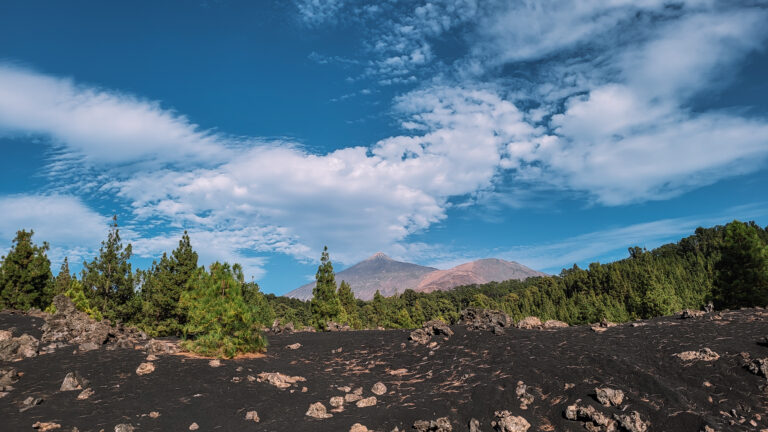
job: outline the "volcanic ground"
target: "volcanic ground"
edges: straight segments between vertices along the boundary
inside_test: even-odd
[[[508,328],[502,335],[453,325],[453,337],[432,336],[438,346],[416,345],[408,341],[409,332],[394,330],[269,335],[269,348],[264,356],[221,361],[220,367],[212,367],[207,359],[165,354],[153,361],[156,370],[140,377],[135,370],[147,357],[147,351],[126,348],[100,349],[76,354],[72,346],[0,366],[17,368],[20,378],[0,401],[0,431],[27,431],[37,422],[56,422],[62,431],[113,431],[117,424],[130,424],[138,431],[186,431],[195,422],[201,431],[348,431],[357,422],[374,431],[411,430],[415,421],[448,417],[454,431],[468,431],[470,419],[478,419],[481,431],[491,431],[495,411],[507,410],[531,423],[530,431],[584,431],[585,422],[568,420],[564,414],[569,405],[591,406],[608,416],[637,411],[650,431],[757,430],[768,428],[768,394],[764,391],[767,378],[751,372],[744,364],[746,353],[753,359],[768,357],[764,336],[768,335],[768,311],[750,308],[685,319],[669,317],[611,327],[599,332],[585,326],[545,330]],[[387,387],[374,406],[361,407],[345,402],[342,412],[331,412],[330,398],[362,386],[364,399],[372,395],[372,386],[379,381]],[[43,319],[5,312],[0,314],[0,329],[15,328],[14,337],[25,332],[40,338]],[[77,400],[79,391],[58,391],[68,372],[77,372],[89,380],[94,393],[89,399]],[[285,389],[252,378],[265,371],[306,378]],[[607,387],[625,392],[621,405],[605,407],[596,400],[596,387]],[[715,360],[682,360],[673,354],[709,348],[720,356]],[[305,415],[311,403],[322,402],[333,416],[319,420]],[[43,399],[40,404],[20,413],[21,402],[29,396]],[[259,423],[244,418],[252,409],[258,412]],[[299,349],[287,348],[299,342]]]

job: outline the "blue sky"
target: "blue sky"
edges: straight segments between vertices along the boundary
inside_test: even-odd
[[[493,256],[513,260],[553,274],[570,265],[623,258],[629,245],[653,247],[689,234],[698,226],[721,224],[736,218],[768,225],[768,26],[768,1],[517,1],[425,0],[363,2],[353,0],[128,2],[6,0],[0,4],[0,248],[7,251],[16,229],[35,229],[35,241],[49,241],[55,267],[67,255],[74,264],[95,256],[113,213],[135,250],[134,266],[143,267],[176,244],[186,228],[205,265],[217,259],[241,263],[266,292],[285,293],[313,277],[322,245],[328,245],[337,270],[381,251],[401,260],[445,268],[473,259]]]

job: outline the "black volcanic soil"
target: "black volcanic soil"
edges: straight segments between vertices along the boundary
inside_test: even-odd
[[[153,373],[140,377],[134,372],[147,353],[131,349],[99,350],[74,355],[72,347],[0,366],[12,366],[24,373],[14,390],[0,401],[0,431],[26,431],[37,421],[55,421],[66,431],[75,426],[81,431],[112,430],[117,423],[130,423],[139,431],[183,431],[196,421],[200,431],[347,431],[358,422],[375,431],[410,430],[414,420],[449,417],[456,431],[467,431],[470,418],[480,419],[481,430],[490,431],[495,410],[508,410],[532,423],[531,431],[583,431],[582,423],[564,419],[563,410],[578,399],[608,414],[635,410],[651,423],[651,431],[700,431],[706,424],[719,431],[768,429],[768,394],[761,390],[767,379],[752,374],[740,364],[740,352],[747,352],[754,358],[768,357],[768,347],[759,344],[768,333],[768,313],[757,308],[686,320],[669,317],[651,320],[636,328],[626,324],[597,333],[585,326],[553,330],[508,329],[503,336],[454,326],[455,335],[432,349],[407,343],[408,331],[366,331],[316,334],[304,333],[269,336],[269,351],[264,357],[222,361],[222,367],[210,367],[207,360],[174,355],[160,356]],[[385,383],[388,390],[373,407],[358,408],[352,403],[331,418],[317,421],[304,415],[309,405],[320,400],[330,409],[329,397],[345,395],[335,386],[363,387],[366,398],[377,381]],[[263,372],[279,372],[306,377],[307,382],[283,391],[266,383],[250,382],[245,377]],[[89,379],[96,394],[88,400],[77,400],[78,391],[58,392],[65,374],[75,370]],[[627,396],[622,408],[605,408],[593,399],[595,386],[608,386],[623,390]],[[39,318],[4,313],[0,315],[0,327],[34,332],[42,322]],[[705,347],[713,350],[722,356],[715,362],[684,363],[672,354]],[[536,399],[524,410],[514,391],[519,380],[524,382]],[[44,403],[20,414],[17,406],[28,396],[44,397]],[[248,410],[257,410],[261,423],[248,422],[243,417]],[[742,424],[729,424],[731,411],[747,420]],[[285,348],[296,341],[303,345],[295,351]],[[152,410],[161,413],[155,420],[147,416]]]

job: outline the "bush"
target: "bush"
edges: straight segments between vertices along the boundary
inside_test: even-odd
[[[262,325],[258,319],[265,314],[247,303],[243,295],[243,283],[236,275],[235,271],[228,264],[216,262],[210,265],[210,273],[201,267],[190,280],[190,289],[182,293],[180,300],[181,306],[187,310],[187,322],[184,328],[184,340],[181,344],[184,348],[193,352],[208,356],[232,358],[238,354],[265,351],[266,341],[260,332]]]

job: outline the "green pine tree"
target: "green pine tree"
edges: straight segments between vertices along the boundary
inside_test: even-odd
[[[132,248],[130,244],[123,247],[119,233],[116,216],[114,216],[107,240],[102,242],[99,255],[90,262],[84,262],[81,279],[87,293],[93,300],[94,306],[98,308],[103,316],[113,321],[129,322],[135,316],[134,287],[134,283],[131,265],[128,261],[132,255]]]
[[[70,288],[73,278],[70,272],[68,261],[68,257],[65,257],[58,274],[55,278],[53,293],[54,297],[56,295],[63,294]]]
[[[33,231],[22,230],[17,232],[13,245],[7,256],[2,257],[2,263],[0,267],[0,306],[24,310],[36,307],[43,309],[52,301],[53,278],[50,268],[50,262],[46,254],[49,249],[48,243],[44,242],[42,246],[35,245],[32,241]]]
[[[195,273],[197,269],[198,254],[192,248],[190,238],[187,232],[185,231],[176,249],[172,252],[170,257],[164,253],[159,262],[154,262],[149,270],[138,272],[141,288],[141,312],[140,324],[149,334],[156,336],[181,335],[183,327],[186,321],[186,312],[179,303],[180,295],[187,289],[189,280]]]
[[[713,294],[715,305],[719,308],[732,308],[744,306],[763,306],[768,305],[768,248],[758,235],[759,227],[754,227],[738,221],[734,221],[725,227],[725,235],[721,258],[716,266],[717,271],[716,288]]]
[[[358,329],[362,327],[358,311],[357,302],[351,287],[347,282],[342,280],[339,286],[338,293],[338,297],[346,320],[345,322],[354,328]]]
[[[184,327],[184,335],[185,339],[182,343],[185,349],[205,355],[230,358],[242,353],[263,351],[267,343],[260,331],[263,325],[259,321],[259,317],[262,312],[247,303],[243,294],[243,284],[235,269],[227,264],[217,262],[210,265],[210,273],[201,267],[190,280],[190,289],[182,292],[180,302],[187,312],[187,321]]]
[[[315,327],[321,330],[326,330],[328,322],[333,321],[338,321],[343,312],[342,307],[337,294],[337,289],[333,267],[328,254],[326,245],[321,256],[321,262],[316,274],[316,284],[313,290],[313,297],[311,301],[311,309]]]

